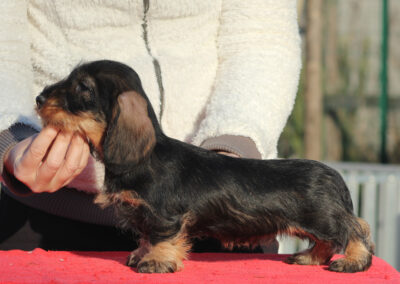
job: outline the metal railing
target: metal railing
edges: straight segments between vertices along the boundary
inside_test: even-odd
[[[347,163],[336,163],[326,163],[336,169],[341,173],[350,191],[353,202],[355,214],[363,218],[370,224],[372,236],[376,246],[376,255],[389,263],[398,270],[400,271],[400,166],[383,165],[379,164]],[[280,241],[280,246],[279,253],[292,253],[303,249],[307,247],[309,243],[283,237]]]

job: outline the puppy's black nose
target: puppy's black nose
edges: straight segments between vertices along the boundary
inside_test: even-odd
[[[43,95],[40,95],[36,97],[36,103],[38,108],[40,109],[43,105],[44,104],[46,99],[45,98]]]

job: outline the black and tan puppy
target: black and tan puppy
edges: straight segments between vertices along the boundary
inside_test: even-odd
[[[218,238],[229,247],[267,242],[278,234],[285,234],[310,239],[312,244],[308,250],[293,255],[286,259],[288,263],[307,265],[327,264],[334,253],[344,251],[345,257],[329,263],[329,270],[340,272],[352,272],[363,271],[370,268],[373,250],[368,224],[354,215],[350,194],[340,175],[332,169],[318,162],[307,160],[257,160],[233,158],[202,149],[170,138],[163,134],[150,103],[134,70],[123,64],[111,61],[97,61],[78,66],[66,79],[46,88],[37,98],[37,109],[45,125],[49,124],[59,128],[78,132],[88,139],[95,154],[105,165],[105,189],[96,199],[105,206],[114,205],[123,225],[138,232],[141,236],[139,248],[131,253],[127,265],[138,268],[139,272],[172,272],[182,269],[182,260],[186,258],[191,246],[191,239],[206,236]]]

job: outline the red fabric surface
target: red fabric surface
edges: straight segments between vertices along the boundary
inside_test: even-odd
[[[231,254],[217,253],[191,254],[190,259],[184,262],[184,270],[171,274],[139,274],[134,270],[124,265],[128,252],[79,252],[57,251],[45,251],[38,248],[31,252],[17,250],[7,251],[0,251],[0,283],[125,283],[129,282],[156,283],[292,283],[367,283],[400,283],[400,273],[380,258],[374,257],[372,267],[366,272],[350,274],[330,272],[326,270],[326,266],[302,266],[285,264],[282,260],[286,257],[282,255],[252,254]]]

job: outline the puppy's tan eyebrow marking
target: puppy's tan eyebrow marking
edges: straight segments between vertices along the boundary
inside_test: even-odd
[[[88,88],[94,89],[96,87],[96,83],[94,79],[94,78],[91,77],[86,75],[87,76],[82,76],[81,78],[77,78],[77,82],[78,84],[82,84],[86,86]]]

